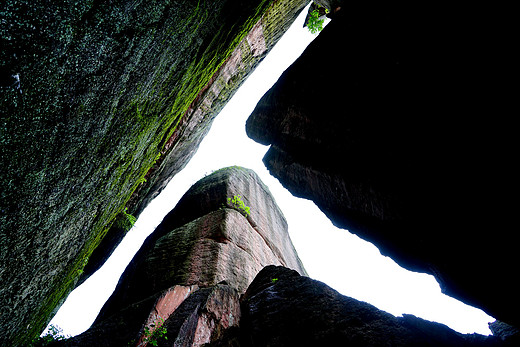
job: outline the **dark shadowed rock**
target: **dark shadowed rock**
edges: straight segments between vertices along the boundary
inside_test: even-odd
[[[509,198],[518,194],[518,169],[513,159],[518,146],[506,105],[510,100],[508,29],[509,19],[493,20],[496,9],[486,6],[431,6],[421,3],[388,3],[344,2],[332,21],[259,102],[247,123],[248,136],[271,147],[264,158],[266,166],[294,195],[313,200],[334,223],[375,244],[381,252],[408,269],[433,274],[445,293],[484,310],[497,318],[518,325],[520,284],[510,275],[517,272],[516,245],[511,226],[516,224],[518,204]]]
[[[268,266],[259,273],[242,298],[242,318],[240,324],[240,332],[233,338],[228,337],[229,345],[223,340],[216,342],[213,346],[233,346],[240,339],[240,346],[454,346],[500,346],[499,339],[474,334],[470,335],[460,334],[441,324],[426,321],[410,315],[395,317],[369,304],[344,296],[322,283],[300,275],[295,271],[278,266]]]
[[[489,327],[493,334],[493,335],[499,337],[503,341],[505,345],[510,346],[520,346],[520,333],[519,329],[500,321],[494,321],[496,322],[489,323]]]

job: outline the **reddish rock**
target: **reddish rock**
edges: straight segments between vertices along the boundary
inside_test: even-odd
[[[177,205],[147,239],[123,274],[113,294],[102,309],[93,327],[83,334],[69,341],[68,345],[83,345],[96,342],[102,336],[106,344],[115,346],[129,341],[146,342],[146,332],[156,329],[164,319],[170,341],[180,341],[179,345],[186,345],[183,339],[196,345],[211,341],[214,335],[238,322],[239,314],[233,303],[234,298],[245,291],[258,272],[267,265],[281,265],[306,274],[288,234],[287,222],[267,188],[253,171],[243,168],[233,167],[220,170],[200,180],[183,196]],[[249,215],[227,200],[237,195],[250,209]],[[209,291],[195,288],[208,288],[224,282],[235,291],[233,295],[220,287]],[[183,304],[186,295],[191,302],[201,295],[210,299],[203,304]],[[184,311],[181,319],[177,311],[189,307],[189,314]]]
[[[170,316],[194,290],[198,290],[197,286],[180,286],[176,285],[165,292],[158,298],[154,306],[153,310],[150,314],[144,325],[144,330],[151,332],[153,332],[165,322]],[[143,332],[139,338],[137,345],[142,346],[146,345],[147,337],[143,330]]]
[[[167,340],[160,341],[159,345],[166,346],[200,346],[206,343],[219,339],[226,330],[232,327],[237,327],[241,316],[239,296],[237,290],[227,285],[219,284],[209,288],[201,289],[189,297],[170,318],[164,325],[167,331]]]
[[[98,321],[133,303],[165,290],[175,285],[207,287],[224,280],[241,292],[245,290],[254,277],[263,267],[271,264],[282,265],[297,270],[304,275],[305,271],[290,239],[286,220],[267,188],[253,171],[243,168],[233,167],[220,170],[204,178],[191,187],[158,227],[147,239],[122,276],[114,293],[102,309]],[[245,204],[250,207],[250,215],[246,216],[229,206],[223,207],[228,203],[227,198],[240,195]]]

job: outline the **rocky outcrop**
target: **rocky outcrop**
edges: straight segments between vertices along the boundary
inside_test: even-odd
[[[342,295],[323,283],[300,275],[296,272],[280,266],[268,266],[259,273],[242,298],[242,317],[240,323],[240,332],[227,341],[240,341],[240,346],[456,346],[499,346],[498,339],[475,334],[469,335],[460,334],[441,324],[427,321],[410,315],[395,317],[371,305]],[[220,341],[214,345],[226,345],[227,342]]]
[[[300,275],[296,271],[280,266],[267,266],[256,277],[240,300],[223,284],[194,293],[184,302],[176,313],[163,325],[168,333],[167,339],[157,341],[159,346],[200,346],[204,343],[212,347],[265,346],[441,346],[497,346],[505,346],[499,338],[474,334],[460,334],[441,324],[427,321],[411,315],[395,317],[369,304],[344,296],[322,283]],[[206,327],[219,325],[222,329],[210,329],[212,334],[204,334]],[[218,300],[210,300],[218,296]],[[219,301],[217,306],[211,305]]]
[[[160,341],[160,346],[169,346],[173,345],[186,346],[201,346],[205,344],[218,339],[234,328],[238,327],[241,314],[239,296],[234,288],[227,285],[219,284],[213,287],[201,289],[189,297],[175,313],[169,317],[163,326],[166,332],[164,340]]]
[[[102,343],[108,346],[126,345],[129,341],[144,341],[146,327],[157,326],[164,320],[169,336],[175,331],[182,331],[182,337],[171,336],[171,340],[180,339],[207,339],[238,322],[238,295],[244,292],[259,271],[269,264],[283,265],[305,275],[305,271],[289,238],[286,221],[267,188],[253,171],[236,166],[219,170],[196,183],[181,199],[178,204],[147,239],[122,276],[113,294],[101,311],[93,326],[85,333],[67,342],[71,346]],[[249,214],[231,199],[240,196],[240,200],[249,208]],[[192,301],[181,305],[188,296]],[[218,284],[222,285],[207,290],[199,289],[212,287]]]
[[[505,120],[511,85],[508,81],[510,22],[502,15],[494,18],[494,8],[474,6],[428,6],[424,4],[344,2],[334,14],[332,21],[260,101],[247,123],[248,136],[261,143],[271,146],[264,159],[266,166],[294,195],[313,200],[334,223],[375,244],[383,254],[391,257],[405,268],[434,274],[445,293],[484,310],[491,315],[519,327],[517,295],[520,285],[511,274],[517,273],[516,247],[511,226],[516,224],[516,202],[518,169],[514,162],[516,143],[509,118]]]
[[[241,83],[263,58],[307,2],[300,0],[260,0],[244,2],[232,0],[197,1],[141,1],[115,0],[108,3],[97,1],[62,2],[6,0],[0,4],[0,168],[0,308],[0,344],[15,345],[24,344],[40,333],[80,277],[86,278],[106,259],[124,235],[128,228],[112,227],[115,221],[127,218],[127,214],[138,215],[150,200],[189,159],[208,130],[212,120]]]
[[[308,278],[289,239],[286,222],[268,190],[252,170],[236,167],[219,170],[197,182],[182,198],[177,205],[149,237],[123,274],[113,294],[101,311],[93,326],[83,334],[57,344],[65,346],[228,346],[383,346],[458,346],[491,347],[508,346],[500,337],[460,334],[441,324],[427,321],[411,315],[395,317],[371,305],[342,295],[323,283]],[[232,197],[239,196],[243,204],[233,203]],[[494,330],[506,331],[502,326]]]
[[[496,321],[489,324],[489,327],[492,332],[493,336],[500,338],[504,343],[504,345],[511,346],[516,346],[520,345],[520,330],[512,326],[500,321]]]

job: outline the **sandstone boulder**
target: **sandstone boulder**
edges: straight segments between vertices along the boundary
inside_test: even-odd
[[[183,331],[182,339],[209,341],[215,329],[219,331],[233,325],[226,320],[238,321],[239,317],[234,313],[224,313],[228,310],[235,310],[233,302],[227,294],[225,299],[219,300],[221,294],[214,292],[203,308],[197,300],[180,318],[169,318],[178,313],[178,309],[185,298],[200,294],[203,289],[224,283],[235,291],[234,297],[244,292],[259,271],[267,265],[283,265],[305,275],[305,271],[288,235],[287,223],[269,191],[254,172],[246,168],[232,167],[219,170],[204,178],[191,187],[175,207],[145,242],[123,274],[113,294],[102,309],[93,326],[85,333],[65,343],[71,346],[88,344],[100,339],[108,346],[114,346],[131,341],[145,341],[145,328],[158,326],[163,319],[168,328],[169,335],[174,331]],[[242,211],[227,199],[239,195],[242,201],[250,208],[250,215]],[[213,321],[209,317],[221,317]]]

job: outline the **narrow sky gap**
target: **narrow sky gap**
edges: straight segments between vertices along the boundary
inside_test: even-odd
[[[307,10],[306,8],[278,43],[217,117],[209,133],[201,144],[196,154],[184,170],[174,177],[165,190],[148,206],[134,226],[104,266],[82,285],[72,292],[51,323],[62,328],[65,334],[74,336],[89,328],[104,303],[112,293],[121,274],[144,240],[174,206],[191,185],[210,172],[226,166],[239,165],[255,170],[270,190],[288,221],[290,235],[301,259],[310,277],[324,282],[343,294],[369,303],[396,316],[407,313],[445,324],[462,333],[473,333],[490,334],[487,323],[495,320],[483,312],[442,294],[436,281],[432,276],[404,270],[389,258],[381,255],[376,247],[341,229],[337,229],[311,201],[295,198],[268,173],[261,161],[268,147],[257,144],[245,134],[245,122],[260,98],[315,37],[302,27]]]

